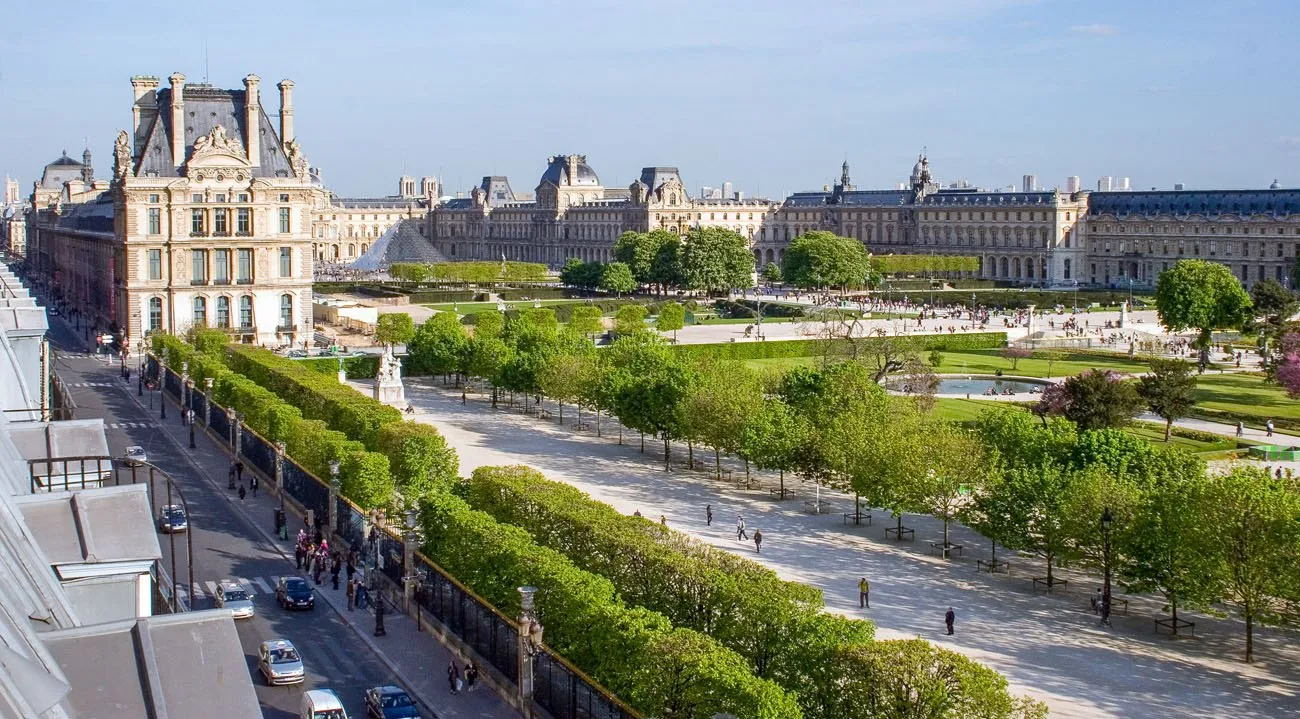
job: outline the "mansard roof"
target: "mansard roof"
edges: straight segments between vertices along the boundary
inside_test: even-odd
[[[246,122],[246,92],[242,90],[226,90],[200,84],[184,85],[183,92],[185,125],[182,129],[188,159],[196,139],[208,135],[215,126],[221,125],[231,139],[238,141],[247,150],[249,129]],[[176,129],[172,127],[171,88],[163,88],[157,92],[158,112],[148,133],[141,157],[137,158],[137,176],[152,172],[161,177],[183,176],[182,167],[173,165],[171,139]],[[257,119],[260,144],[259,166],[251,170],[254,177],[294,177],[294,172],[281,146],[281,142],[275,127],[260,106]]]
[[[575,177],[568,177],[568,156],[562,155],[550,157],[548,166],[539,180],[539,184],[549,182],[556,186],[600,186],[600,180],[594,171],[586,162],[585,156],[576,156]]]
[[[681,180],[678,168],[674,167],[646,167],[641,170],[639,181],[652,191],[669,181],[674,179],[681,183]]]
[[[1024,192],[990,192],[971,189],[946,189],[934,194],[925,196],[921,203],[925,205],[978,205],[983,206],[1010,205],[1017,206],[1053,203],[1057,194],[1052,191]]]
[[[1094,192],[1089,194],[1088,201],[1090,215],[1111,214],[1117,216],[1136,215],[1141,216],[1194,214],[1212,216],[1227,214],[1246,215],[1263,213],[1278,216],[1300,215],[1300,189],[1286,189],[1268,190],[1253,190]]]

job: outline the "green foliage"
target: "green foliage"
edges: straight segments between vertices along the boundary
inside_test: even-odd
[[[1300,303],[1297,299],[1296,295],[1272,278],[1257,281],[1250,291],[1250,296],[1254,311],[1258,315],[1264,317],[1267,323],[1273,326],[1279,326],[1295,314]]]
[[[616,313],[614,323],[616,332],[621,335],[635,335],[646,331],[645,321],[647,310],[643,305],[629,304],[619,307]]]
[[[625,263],[615,262],[604,266],[602,272],[599,283],[599,289],[620,295],[626,292],[631,292],[637,288],[637,282],[630,268]]]
[[[201,329],[192,331],[190,341],[195,350],[199,353],[220,355],[229,343],[231,337],[226,331],[218,329]]]
[[[734,359],[738,360],[801,357],[819,357],[825,355],[828,345],[836,345],[836,340],[815,339],[761,342],[746,342],[676,345],[674,349],[680,356],[691,359],[707,356],[723,359]],[[886,340],[900,351],[927,351],[931,350],[952,351],[997,348],[1006,343],[1005,332],[987,332],[951,335],[918,335],[907,337],[891,337]]]
[[[737,453],[742,448],[745,427],[750,417],[759,412],[763,399],[762,389],[758,376],[740,363],[710,359],[704,359],[697,362],[694,368],[695,382],[683,408],[686,420],[688,436],[715,450],[715,466],[720,474],[720,452]]]
[[[1161,324],[1170,332],[1179,332],[1189,329],[1199,330],[1198,346],[1208,348],[1212,330],[1238,328],[1250,317],[1251,299],[1229,268],[1219,263],[1200,260],[1182,260],[1158,276],[1155,293],[1156,305]]]
[[[368,379],[376,376],[380,357],[373,355],[364,356],[350,356],[342,357],[342,366],[348,378],[355,379]],[[336,378],[339,367],[339,357],[318,357],[314,358],[295,360],[301,365],[313,371]],[[418,367],[413,368],[408,366],[408,374],[428,374],[428,372]]]
[[[412,318],[406,313],[387,313],[379,315],[376,325],[375,339],[381,343],[389,346],[407,343],[414,334],[414,326]]]
[[[665,468],[669,468],[668,448],[670,441],[684,437],[687,425],[683,408],[686,398],[690,396],[695,378],[684,363],[657,337],[643,333],[621,337],[607,350],[609,372],[605,375],[603,394],[611,400],[609,407],[627,427],[662,438],[665,449]]]
[[[746,669],[744,660],[715,640],[684,628],[675,628],[663,614],[623,603],[610,581],[578,568],[559,551],[538,545],[524,529],[496,522],[489,514],[471,509],[463,500],[445,493],[435,493],[422,505],[421,524],[425,529],[424,553],[508,616],[520,613],[517,586],[537,586],[539,619],[546,628],[546,643],[646,716],[676,716],[705,719],[722,712],[762,719],[796,719],[801,715],[793,697],[769,681],[758,678]]]
[[[378,448],[389,460],[392,475],[397,487],[408,501],[420,498],[433,491],[449,487],[457,478],[459,466],[457,453],[433,426],[409,422],[398,422],[383,425],[379,431]]]
[[[570,257],[565,263],[560,273],[561,282],[567,285],[588,290],[596,289],[600,287],[606,265],[598,261],[591,261],[585,262],[577,258]]]
[[[684,327],[685,315],[685,308],[681,304],[674,302],[667,302],[660,307],[656,321],[656,329],[662,332],[672,331],[675,339],[676,332]]]
[[[479,338],[487,339],[500,337],[505,327],[505,315],[498,311],[491,311],[476,313],[477,320],[475,324],[474,337]]]
[[[1067,378],[1063,384],[1066,401],[1063,413],[1066,418],[1076,423],[1081,430],[1098,429],[1121,426],[1129,421],[1141,411],[1143,404],[1134,384],[1119,378],[1115,373],[1093,370]]]
[[[602,331],[602,311],[599,306],[591,304],[583,304],[572,308],[569,321],[569,329],[584,336],[594,335]]]
[[[842,288],[860,288],[866,286],[872,269],[870,256],[862,242],[823,231],[810,231],[794,239],[785,253],[781,271],[787,282],[801,288],[808,289],[833,287]]]
[[[733,289],[744,288],[753,286],[754,258],[744,237],[729,229],[717,227],[698,227],[690,230],[680,253],[680,269],[682,284],[685,288],[712,293],[723,293]]]
[[[775,284],[783,282],[783,274],[781,266],[774,262],[769,262],[762,270],[761,277],[769,283]]]
[[[921,255],[908,254],[904,255],[874,255],[871,260],[881,274],[915,274],[919,275],[926,274],[962,272],[972,273],[978,271],[980,266],[980,258],[972,256],[938,255]]]
[[[474,284],[485,284],[515,282],[543,281],[548,278],[546,265],[538,263],[514,262],[468,262],[420,263],[393,263],[389,269],[389,275],[396,279],[415,282],[435,281]]]
[[[454,312],[438,312],[418,327],[407,344],[408,356],[406,368],[409,374],[449,374],[461,371],[470,340],[467,332]]]
[[[1166,420],[1166,430],[1165,441],[1169,441],[1175,420],[1188,416],[1195,404],[1196,377],[1192,374],[1190,364],[1180,359],[1158,359],[1151,360],[1151,373],[1138,379],[1137,392],[1150,410]]]

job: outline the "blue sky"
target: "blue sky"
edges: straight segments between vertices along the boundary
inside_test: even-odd
[[[263,77],[266,110],[278,111],[273,82],[294,79],[296,131],[305,152],[332,188],[348,196],[393,194],[399,174],[440,175],[450,191],[467,189],[484,174],[507,174],[516,190],[532,190],[549,154],[584,153],[606,186],[627,186],[644,165],[676,165],[691,191],[729,179],[736,188],[773,197],[830,183],[847,157],[858,187],[884,188],[904,179],[923,145],[938,179],[1001,187],[1031,172],[1048,188],[1077,173],[1090,188],[1101,175],[1130,176],[1134,187],[1264,187],[1276,176],[1284,186],[1300,186],[1300,96],[1293,34],[1300,23],[1300,4],[1292,0],[1187,1],[919,0],[692,2],[321,2],[244,4],[140,3],[129,13],[115,3],[11,3],[0,19],[0,171],[29,183],[63,148],[78,156],[87,136],[101,174],[107,175],[114,135],[131,122],[130,75],[184,73],[193,81],[204,78],[206,44],[209,82],[234,89],[249,71]]]

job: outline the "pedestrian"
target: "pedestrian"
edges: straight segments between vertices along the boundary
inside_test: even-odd
[[[736,527],[738,541],[741,540],[748,540],[748,536],[745,530],[745,523],[742,515],[738,515]]]
[[[869,608],[869,593],[870,585],[868,581],[865,577],[862,577],[858,583],[860,608]]]
[[[476,685],[476,681],[478,676],[478,670],[476,665],[470,660],[465,669],[464,674],[466,689],[469,692],[473,692]]]
[[[340,574],[342,567],[342,563],[338,553],[336,551],[331,558],[331,568],[332,586],[334,590],[339,590]]]
[[[241,484],[238,490],[238,496],[241,501],[245,499],[246,495],[246,491],[243,485]]]
[[[667,526],[667,522],[666,515],[661,515],[660,520],[660,524],[665,527]]]
[[[300,540],[295,547],[295,554],[296,570],[302,570],[305,556],[305,549]]]
[[[350,552],[346,564],[346,576],[348,581],[351,582],[356,572],[356,552]]]
[[[954,630],[955,614],[953,609],[950,605],[945,615],[946,630],[947,635],[954,635]]]
[[[242,483],[242,474],[244,470],[244,463],[240,460],[235,464],[236,477],[238,481]]]
[[[253,497],[256,497],[257,495],[259,485],[259,481],[258,477],[254,474],[250,474],[250,478],[249,483],[251,491]]]
[[[1266,423],[1266,437],[1272,437],[1274,432],[1274,424],[1273,420],[1269,419]]]
[[[711,510],[711,504],[706,506],[706,526],[710,526],[713,518],[712,508]]]
[[[351,612],[354,608],[356,596],[356,589],[354,580],[349,579],[346,586],[347,610]]]
[[[638,510],[634,510],[633,516],[638,518],[643,517],[638,508]]]
[[[459,670],[453,658],[450,662],[447,671],[450,693],[454,695],[458,693],[458,685],[460,681]]]
[[[228,488],[233,491],[236,487],[236,467],[233,461],[230,464],[228,472]]]
[[[1244,421],[1238,421],[1236,429],[1236,436],[1241,438],[1244,434]]]
[[[761,530],[755,528],[753,539],[756,549],[756,553],[760,553],[761,544],[763,536]]]

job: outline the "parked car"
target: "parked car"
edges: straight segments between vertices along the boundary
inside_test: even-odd
[[[235,618],[250,618],[254,616],[255,610],[251,595],[242,587],[236,583],[224,580],[217,588],[216,599],[216,605],[220,608],[228,608],[232,610]]]
[[[288,350],[287,356],[290,358],[305,358],[309,355],[306,350],[298,349]]]
[[[299,683],[305,680],[304,666],[300,655],[290,641],[282,639],[263,641],[258,648],[258,667],[268,685],[278,685]]]
[[[283,609],[302,608],[310,610],[314,609],[314,590],[307,581],[300,577],[292,576],[288,577],[281,577],[277,583],[276,590],[276,601]]]
[[[305,691],[301,701],[299,719],[348,719],[346,711],[334,691],[329,689],[320,689]]]
[[[365,697],[366,719],[419,719],[420,715],[414,703],[406,691],[395,685],[387,685],[367,689]]]
[[[188,527],[188,520],[182,505],[166,505],[160,510],[158,521],[158,525],[159,531],[166,533],[181,532],[187,531]]]
[[[123,456],[124,462],[129,466],[138,466],[148,462],[148,458],[147,453],[143,447],[139,446],[130,446],[126,448]]]

